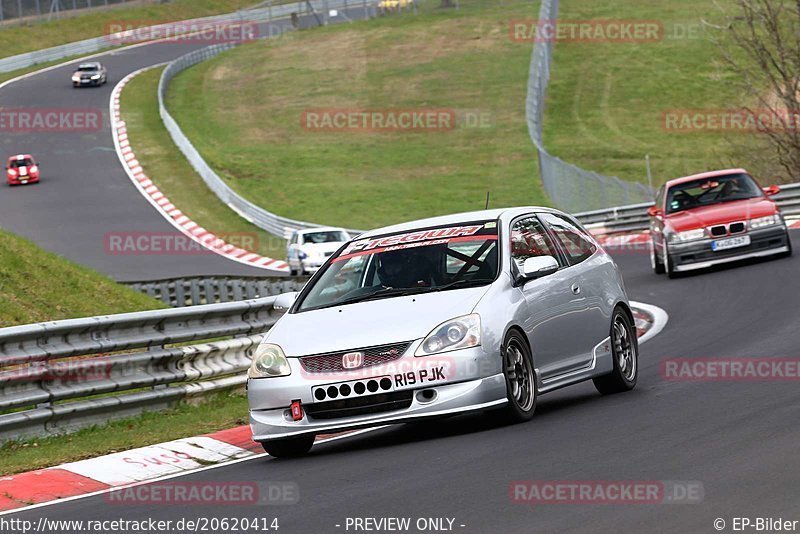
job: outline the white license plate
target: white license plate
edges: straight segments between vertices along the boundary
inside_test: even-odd
[[[731,238],[719,240],[712,242],[712,251],[718,251],[730,249],[747,246],[751,244],[750,236],[740,236]]]

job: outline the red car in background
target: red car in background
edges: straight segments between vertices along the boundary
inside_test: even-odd
[[[18,185],[34,183],[38,183],[40,179],[39,167],[32,156],[23,154],[10,157],[6,167],[8,185]]]
[[[730,169],[704,173],[671,180],[659,189],[654,206],[648,210],[652,242],[651,265],[657,274],[667,273],[672,278],[681,272],[708,267],[737,260],[775,255],[788,256],[793,252],[788,229],[777,205],[770,197],[780,192],[779,186],[761,188],[753,177],[744,169]]]

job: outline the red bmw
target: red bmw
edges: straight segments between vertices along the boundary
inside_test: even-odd
[[[777,205],[770,197],[780,192],[779,186],[761,188],[753,177],[744,169],[729,169],[698,174],[669,181],[659,189],[654,206],[648,210],[652,240],[651,265],[657,274],[667,273],[671,278],[680,272],[705,268],[737,260],[775,255],[788,256],[793,252],[788,229]]]
[[[40,178],[39,171],[39,167],[31,155],[24,154],[9,157],[6,168],[7,176],[7,181],[9,185],[17,185],[33,183],[38,183]]]

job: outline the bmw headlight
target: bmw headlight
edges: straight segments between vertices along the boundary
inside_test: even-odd
[[[97,75],[92,75],[91,78],[93,80],[97,80],[101,78],[101,75],[99,74],[95,74]]]
[[[257,348],[250,367],[248,371],[248,377],[253,379],[273,377],[287,376],[291,374],[291,369],[288,361],[281,347],[277,345],[268,343],[263,343]]]
[[[768,216],[752,219],[749,221],[750,229],[757,229],[783,223],[780,215],[775,214]]]
[[[80,75],[76,74],[72,76],[72,81],[76,82],[80,81]]]
[[[669,234],[668,239],[669,243],[675,244],[676,243],[683,243],[697,240],[702,239],[706,236],[705,229],[695,229],[682,232],[676,232]]]
[[[478,346],[481,344],[481,329],[480,316],[475,313],[450,320],[436,327],[423,341],[417,350],[414,356],[424,356],[466,348]]]

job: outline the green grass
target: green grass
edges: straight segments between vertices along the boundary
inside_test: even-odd
[[[597,172],[646,183],[645,155],[649,153],[656,186],[668,179],[711,169],[743,165],[760,174],[778,172],[773,163],[765,165],[755,161],[763,150],[762,141],[755,135],[704,130],[688,132],[669,131],[663,127],[662,113],[671,109],[730,109],[744,104],[739,97],[735,77],[721,64],[719,47],[712,42],[713,30],[704,30],[701,20],[720,22],[720,12],[710,0],[642,0],[608,3],[591,0],[577,0],[561,3],[560,18],[581,20],[609,18],[658,21],[664,25],[665,40],[645,43],[615,43],[557,42],[545,118],[545,142],[549,151],[567,161]],[[682,30],[692,29],[692,38],[681,38]],[[728,0],[720,3],[730,8]]]
[[[109,23],[128,23],[140,26],[144,23],[160,23],[223,14],[254,5],[257,0],[174,0],[167,4],[152,3],[143,5],[119,7],[86,11],[81,14],[47,22],[32,21],[15,25],[0,26],[0,57],[6,57],[104,35]]]
[[[409,14],[290,34],[277,41],[251,43],[190,69],[176,78],[168,95],[168,107],[205,158],[236,191],[269,210],[288,217],[357,228],[367,228],[425,216],[483,208],[487,190],[491,191],[492,207],[546,202],[538,181],[536,161],[527,130],[524,111],[531,46],[512,42],[507,31],[509,18],[536,17],[539,2],[507,0],[500,9],[493,0],[465,0],[459,10],[440,10],[436,1],[425,2],[418,15]],[[489,127],[470,128],[461,126],[452,131],[374,133],[309,131],[301,126],[301,115],[310,108],[356,108],[361,109],[438,108],[476,111],[492,117]]]
[[[253,235],[258,246],[253,251],[269,257],[280,259],[285,258],[286,246],[285,241],[269,234],[247,222],[216,197],[185,159],[173,142],[162,122],[158,112],[157,89],[159,77],[163,69],[157,68],[144,72],[132,80],[122,92],[121,111],[127,126],[129,139],[136,155],[145,172],[159,188],[183,213],[211,232],[221,236],[235,236],[230,241],[238,245],[243,242],[235,237],[243,234],[248,238]]]
[[[0,327],[62,319],[165,308],[161,302],[121,285],[89,269],[72,263],[56,255],[43,250],[27,240],[0,230]]]
[[[247,399],[241,392],[228,392],[208,396],[201,404],[184,402],[172,410],[146,413],[136,417],[112,422],[106,425],[87,428],[68,435],[8,442],[0,446],[0,476],[38,469],[159,443],[176,439],[203,434],[247,424]]]

